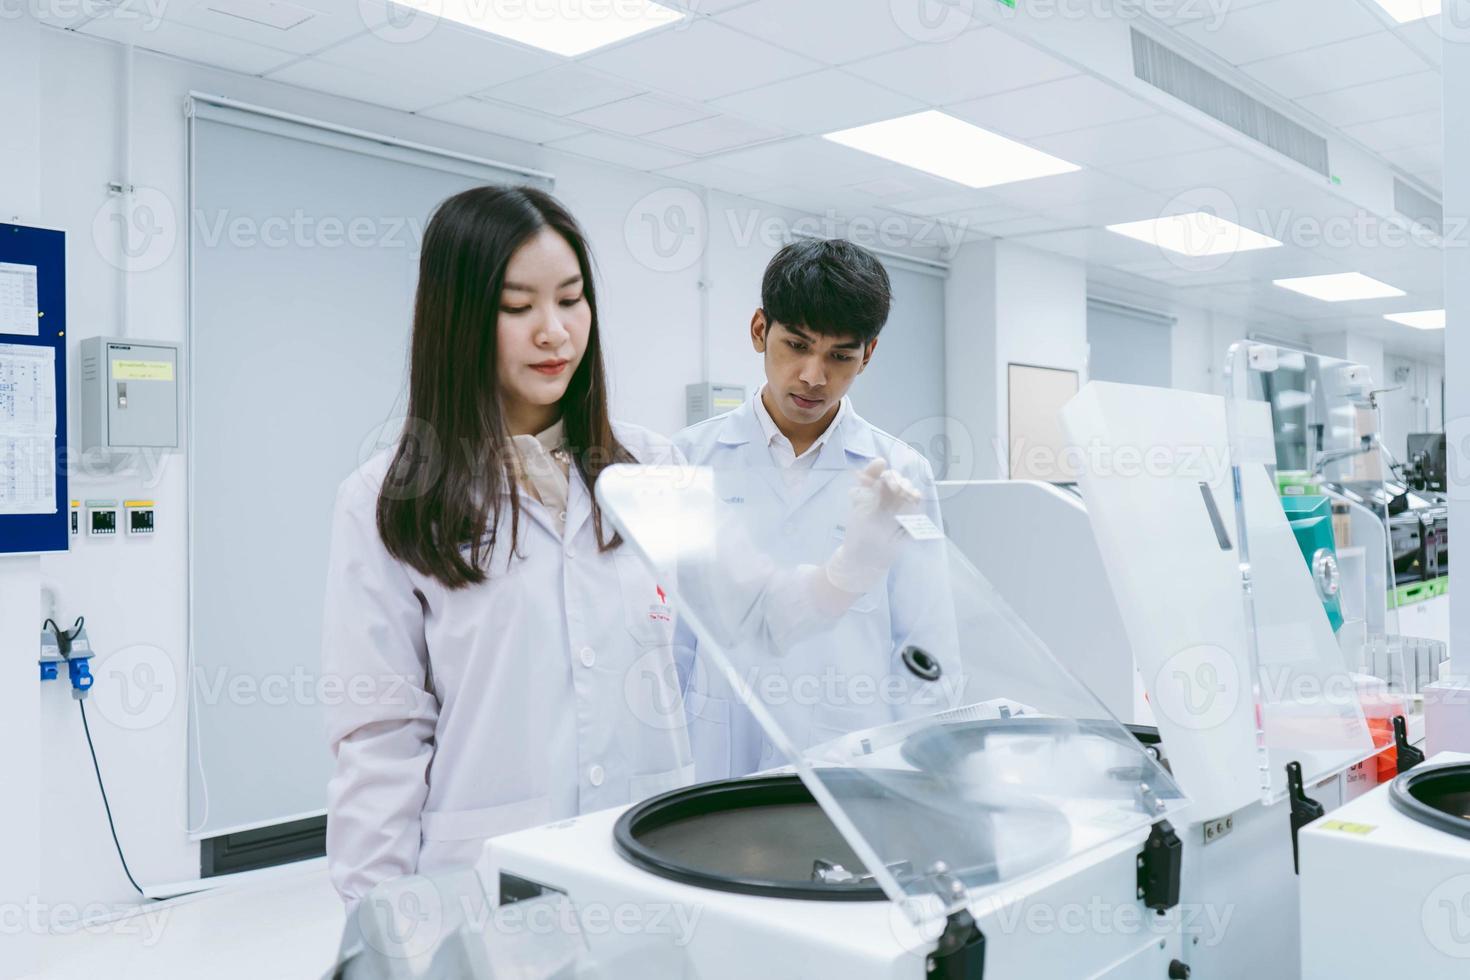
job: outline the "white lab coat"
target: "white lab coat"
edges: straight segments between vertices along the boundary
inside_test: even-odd
[[[763,698],[770,714],[799,750],[846,733],[947,707],[927,693],[898,705],[871,694],[872,686],[908,676],[896,659],[904,646],[913,643],[954,664],[953,618],[934,614],[948,603],[945,570],[931,567],[942,551],[907,548],[881,584],[855,602],[848,613],[819,633],[761,664],[749,659],[734,666],[754,692],[774,690],[763,682],[779,673],[781,704]],[[928,516],[941,527],[937,495],[930,465],[916,450],[849,411],[823,445],[810,472],[792,490],[775,462],[753,405],[759,391],[738,408],[685,429],[674,437],[674,445],[692,464],[712,467],[720,500],[748,512],[744,522],[752,539],[781,567],[824,563],[843,541],[853,474],[878,457],[916,485]],[[700,780],[738,776],[786,763],[707,655],[694,656],[695,639],[681,627],[678,645],[691,741]],[[698,609],[685,611],[697,620]]]
[[[496,549],[486,582],[454,591],[389,556],[375,528],[375,501],[392,452],[369,461],[341,485],[336,502],[324,619],[323,663],[326,676],[342,676],[345,696],[327,710],[327,727],[336,767],[328,789],[327,854],[332,880],[344,899],[354,901],[387,877],[473,864],[488,837],[638,800],[692,781],[693,768],[674,664],[672,609],[630,544],[599,553],[590,512],[591,495],[574,466],[571,470],[564,541],[539,503],[523,493],[518,557],[507,572],[504,549]],[[642,462],[671,462],[669,441],[640,428],[618,424],[618,440]],[[500,540],[509,542],[507,506]],[[604,536],[613,531],[604,514]]]

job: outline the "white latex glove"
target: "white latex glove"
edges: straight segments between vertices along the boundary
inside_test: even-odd
[[[850,505],[843,542],[827,562],[825,569],[827,581],[844,593],[860,595],[876,587],[896,559],[907,535],[905,528],[894,517],[919,512],[922,497],[915,486],[881,459],[875,459],[859,473],[850,493]]]

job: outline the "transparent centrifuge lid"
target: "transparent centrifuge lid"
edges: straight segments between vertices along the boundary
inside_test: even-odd
[[[1172,778],[1080,682],[1067,673],[940,530],[917,514],[880,524],[891,569],[869,592],[855,596],[833,591],[823,565],[848,533],[856,471],[819,468],[801,475],[773,469],[613,466],[597,482],[597,496],[614,528],[655,571],[680,620],[679,648],[698,642],[689,686],[704,700],[729,698],[720,718],[747,711],[779,754],[768,766],[790,763],[877,885],[892,899],[941,915],[964,904],[970,891],[1027,876],[1146,828],[1187,803]],[[819,491],[827,505],[789,511],[777,502],[811,500]]]
[[[1274,453],[1266,406],[1188,391],[1092,382],[1062,411],[1070,441],[1086,450],[1081,482],[1090,518],[1174,774],[1204,818],[1228,814],[1254,802],[1276,802],[1287,794],[1286,765],[1298,761],[1308,786],[1371,755],[1374,749],[1356,688],[1264,460]]]

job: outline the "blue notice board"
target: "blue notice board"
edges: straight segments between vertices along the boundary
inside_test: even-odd
[[[0,554],[68,551],[70,512],[66,466],[67,451],[65,235],[60,231],[0,223],[0,482]],[[46,513],[16,513],[17,500],[28,495],[35,506],[34,489],[54,478],[54,508],[42,506]],[[41,438],[26,442],[26,425],[54,413],[54,455],[46,459],[44,431],[36,433]],[[48,356],[53,368],[50,388],[36,365],[47,363]],[[34,332],[27,328],[32,307],[37,320]],[[37,408],[49,394],[51,401],[44,410]],[[18,348],[36,348],[34,360],[31,353]]]

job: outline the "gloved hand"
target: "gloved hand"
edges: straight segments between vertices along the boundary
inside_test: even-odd
[[[827,581],[844,593],[860,595],[876,587],[898,556],[908,531],[895,519],[896,515],[920,513],[921,495],[913,484],[881,459],[875,459],[859,473],[850,493],[850,503],[844,539],[825,566]]]

